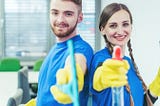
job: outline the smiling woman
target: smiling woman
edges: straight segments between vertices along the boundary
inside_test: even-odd
[[[96,52],[93,58],[93,60],[91,64],[91,71],[90,69],[91,80],[90,91],[92,92],[93,96],[93,101],[95,101],[92,106],[96,106],[97,104],[102,105],[112,105],[112,97],[111,88],[114,87],[124,86],[124,93],[120,96],[124,96],[124,101],[121,103],[123,103],[127,106],[152,106],[155,102],[156,101],[159,94],[159,93],[152,94],[154,90],[155,91],[156,91],[160,90],[160,87],[158,79],[160,78],[159,73],[153,82],[151,83],[149,88],[148,89],[140,74],[137,66],[133,56],[131,41],[131,35],[133,22],[132,16],[130,11],[126,5],[121,3],[116,3],[114,2],[104,7],[100,16],[99,23],[99,29],[103,36],[105,40],[105,48]],[[122,52],[122,60],[120,61],[113,59],[112,58],[113,52],[115,46],[119,46],[121,48]],[[126,47],[128,47],[128,52],[130,57],[127,56],[125,50]],[[157,90],[156,88],[157,85]],[[103,101],[105,102],[100,102]]]
[[[104,28],[104,26],[100,26],[101,29],[100,29],[103,35],[107,37],[107,40],[111,43],[115,45],[118,45],[122,47],[123,48],[124,48],[123,45],[125,45],[128,41],[130,39],[132,27],[131,24],[132,24],[132,20],[130,20],[130,16],[127,11],[123,10],[121,10],[119,11],[112,15],[112,16],[108,21],[105,26]],[[102,17],[103,19],[103,16]]]

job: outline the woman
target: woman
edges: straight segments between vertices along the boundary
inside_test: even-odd
[[[112,3],[104,8],[100,17],[99,28],[99,29],[102,34],[104,38],[106,43],[106,47],[96,53],[95,54],[92,61],[90,79],[91,82],[90,91],[92,94],[93,106],[111,106],[112,102],[112,96],[111,87],[117,87],[124,86],[124,105],[127,106],[151,106],[157,100],[157,96],[159,96],[160,94],[157,90],[160,90],[160,78],[160,74],[158,74],[155,80],[150,84],[150,88],[151,89],[147,90],[147,87],[144,82],[140,75],[132,54],[131,42],[130,37],[131,37],[132,25],[133,19],[132,21],[132,16],[128,8],[124,4]],[[121,49],[121,54],[122,60],[118,60],[112,59],[113,50],[114,46],[119,46]],[[128,48],[130,58],[126,56],[125,55],[125,49],[127,44]],[[158,89],[155,88],[157,87]]]

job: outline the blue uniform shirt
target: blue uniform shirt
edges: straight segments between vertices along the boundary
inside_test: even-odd
[[[92,101],[93,106],[112,106],[112,97],[111,88],[109,88],[105,89],[100,92],[99,92],[95,90],[94,91],[93,84],[93,79],[94,73],[99,64],[104,62],[106,59],[111,58],[111,54],[110,56],[109,52],[107,48],[105,48],[101,50],[96,53],[95,54],[92,61],[91,65],[90,76],[90,91],[92,95]],[[125,56],[123,59],[127,60],[130,66],[130,68],[127,74],[128,78],[128,82],[130,86],[131,92],[134,102],[134,106],[143,106],[143,97],[144,93],[142,85],[134,70],[135,70],[133,65],[131,61],[128,57]],[[124,88],[124,106],[130,106],[130,96],[125,87]]]
[[[54,45],[45,59],[40,70],[38,82],[38,86],[37,101],[37,106],[63,106],[65,105],[61,104],[60,104],[55,100],[50,91],[50,88],[51,86],[56,84],[56,73],[59,69],[64,67],[66,58],[69,54],[69,53],[66,41],[64,42],[58,43]],[[93,54],[93,51],[91,47],[88,43],[83,40],[82,39],[79,35],[78,35],[70,39],[74,40],[73,41],[74,47],[74,51],[75,53],[79,53],[83,54],[86,58],[87,62],[87,69],[89,69],[89,68]],[[80,102],[80,106],[87,106],[88,96],[89,83],[88,72],[85,76],[84,88],[83,89],[80,93],[79,96]],[[72,106],[74,104],[67,104],[66,106]]]

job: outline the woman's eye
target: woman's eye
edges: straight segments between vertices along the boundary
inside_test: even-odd
[[[112,24],[108,27],[112,28],[116,28],[118,26],[116,24]]]
[[[123,23],[123,27],[128,27],[129,25],[129,23]]]

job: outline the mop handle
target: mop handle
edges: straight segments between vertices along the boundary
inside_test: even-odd
[[[71,61],[71,65],[72,75],[72,79],[71,83],[72,87],[72,98],[71,96],[74,106],[79,106],[79,97],[78,88],[78,84],[76,74],[77,76],[76,71],[77,73],[76,68],[75,60],[74,53],[74,49],[73,42],[71,39],[67,41],[67,43],[70,55]]]

